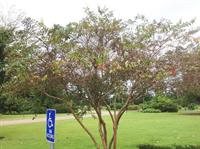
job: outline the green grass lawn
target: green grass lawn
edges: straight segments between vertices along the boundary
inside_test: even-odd
[[[120,124],[119,131],[118,146],[119,145],[118,149],[137,149],[137,144],[148,144],[168,146],[176,144],[177,145],[184,145],[188,144],[195,145],[200,145],[200,116],[194,115],[182,115],[174,113],[147,113],[127,112],[123,118]],[[30,124],[7,126],[0,127],[0,149],[48,149],[49,145],[45,139],[45,123],[36,123],[34,124]],[[75,120],[68,120],[64,121],[56,121],[56,138],[55,149],[92,149],[94,148],[89,138],[76,122]],[[83,121],[92,131],[96,137],[98,137],[96,121],[90,118],[88,118]],[[109,123],[109,128],[111,128],[111,123]],[[109,121],[108,117],[105,118]]]

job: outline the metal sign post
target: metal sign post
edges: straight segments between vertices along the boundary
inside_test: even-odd
[[[54,149],[55,137],[55,124],[56,110],[54,109],[47,109],[46,116],[46,138],[47,140],[50,144],[50,149]]]
[[[54,143],[50,143],[50,149],[54,149]]]

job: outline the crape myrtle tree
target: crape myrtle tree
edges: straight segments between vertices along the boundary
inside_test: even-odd
[[[187,43],[192,44],[191,33],[187,28],[192,24],[179,22],[174,24],[167,20],[153,21],[148,21],[144,16],[137,16],[132,20],[125,22],[114,17],[113,13],[104,8],[99,8],[96,13],[86,8],[86,16],[79,22],[70,23],[65,27],[58,25],[48,28],[43,23],[27,18],[23,21],[23,28],[15,33],[15,40],[9,48],[10,53],[7,57],[6,75],[12,76],[10,81],[4,85],[5,95],[12,95],[25,94],[30,95],[41,94],[57,100],[64,100],[67,104],[66,108],[69,109],[77,121],[89,136],[97,149],[103,147],[104,149],[117,148],[117,134],[120,121],[129,104],[146,95],[149,91],[162,89],[164,78],[170,75],[169,69],[170,65],[166,65],[165,60],[163,57],[164,51],[171,49],[176,49],[177,46],[187,46]],[[93,134],[82,121],[80,117],[88,111],[95,111],[98,122],[98,130],[102,144],[101,146]],[[109,138],[106,122],[103,116],[103,108],[107,110],[112,122],[112,127],[113,133]],[[116,98],[124,104],[120,109],[116,109]],[[114,107],[112,111],[110,107]]]

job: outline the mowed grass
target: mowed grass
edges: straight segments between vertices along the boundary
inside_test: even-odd
[[[124,116],[120,124],[118,141],[119,149],[137,149],[137,145],[142,144],[149,144],[165,146],[178,145],[200,145],[200,116],[194,115],[182,115],[175,113],[147,113],[128,112]],[[46,142],[45,137],[45,123],[37,123],[33,124],[28,124],[8,126],[4,126],[0,127],[0,149],[45,149],[49,148],[49,143]],[[62,121],[56,121],[56,138],[55,149],[94,149],[93,145],[89,138],[86,134],[77,123],[75,120],[66,120]],[[98,130],[96,120],[88,118],[84,119],[84,123],[91,129],[93,134],[98,138]],[[111,123],[109,117],[105,117],[108,123],[109,129],[111,131]]]

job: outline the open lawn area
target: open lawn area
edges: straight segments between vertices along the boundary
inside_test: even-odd
[[[127,112],[124,116],[120,124],[118,141],[119,149],[137,149],[137,145],[142,144],[148,144],[165,146],[178,145],[184,145],[188,144],[193,145],[200,145],[200,115],[182,115],[175,113],[149,113]],[[45,123],[40,123],[28,124],[5,126],[0,127],[0,149],[48,149],[50,144],[46,142],[45,135]],[[55,149],[93,149],[94,147],[86,133],[82,130],[75,120],[62,120],[56,122],[56,138]],[[85,118],[84,122],[92,131],[95,136],[98,137],[96,120],[89,118]],[[107,115],[106,119],[111,122]],[[111,123],[107,124],[111,126]]]

